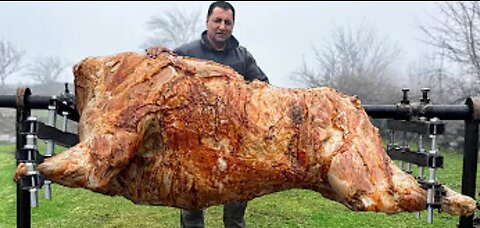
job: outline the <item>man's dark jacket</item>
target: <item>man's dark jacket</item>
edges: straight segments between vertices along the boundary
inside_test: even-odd
[[[201,34],[201,39],[190,42],[181,46],[173,51],[179,55],[214,61],[221,64],[230,66],[231,67],[244,77],[245,80],[250,82],[256,79],[267,82],[268,83],[269,81],[267,77],[264,73],[257,65],[255,60],[245,47],[239,45],[238,40],[232,35],[228,40],[225,49],[221,51],[216,50],[209,42],[207,37],[206,30]]]

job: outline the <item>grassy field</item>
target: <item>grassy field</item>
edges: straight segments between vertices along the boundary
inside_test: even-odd
[[[442,213],[435,213],[433,225],[427,225],[425,217],[426,213],[422,212],[420,220],[416,219],[415,213],[406,213],[391,215],[369,212],[352,212],[341,204],[325,199],[318,193],[306,190],[292,190],[272,194],[255,199],[249,202],[246,214],[247,223],[249,227],[386,227],[455,227],[458,222],[458,218]],[[53,200],[43,200],[43,191],[40,191],[41,195],[38,208],[32,209],[32,227],[179,227],[179,210],[174,208],[155,206],[136,205],[122,197],[114,197],[106,196],[83,189],[74,189],[53,185]],[[14,153],[14,145],[0,145],[0,227],[16,227],[15,185],[12,179],[15,167]],[[459,192],[461,186],[462,156],[457,154],[444,152],[445,160],[445,168],[439,171],[439,180]],[[222,227],[222,206],[215,206],[207,209],[205,213],[207,227]]]

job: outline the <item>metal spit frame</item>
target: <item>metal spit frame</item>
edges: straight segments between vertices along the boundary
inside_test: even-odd
[[[467,98],[465,105],[450,105],[410,104],[402,103],[394,105],[363,105],[368,115],[373,118],[386,119],[398,119],[409,120],[412,116],[435,117],[445,120],[465,120],[465,140],[463,164],[462,185],[462,194],[475,198],[476,182],[476,176],[478,156],[478,143],[479,131],[480,109],[480,98]],[[52,97],[44,96],[32,96],[29,88],[19,88],[16,95],[0,95],[0,107],[9,108],[14,108],[17,110],[16,117],[16,135],[17,139],[16,144],[18,154],[22,148],[26,143],[26,138],[25,134],[20,134],[21,123],[26,121],[31,113],[31,109],[48,109]],[[30,208],[31,204],[29,191],[20,188],[20,184],[17,184],[17,227],[30,227],[31,223],[31,217]],[[68,119],[79,122],[79,114],[75,109],[71,109],[69,105],[60,105],[55,111],[60,114],[63,112]],[[460,217],[459,227],[473,227],[473,223],[474,215],[466,217]],[[62,104],[62,102],[57,103]]]
[[[45,96],[31,96],[31,92],[29,88],[18,88],[16,95],[0,95],[0,107],[5,108],[16,108],[16,163],[17,165],[26,160],[29,160],[25,163],[29,170],[27,174],[36,175],[36,164],[34,160],[42,160],[43,158],[36,149],[36,144],[38,125],[44,130],[44,133],[66,137],[61,140],[63,145],[75,143],[75,135],[70,133],[62,132],[54,128],[56,114],[64,115],[64,126],[67,118],[78,122],[79,118],[78,112],[72,108],[72,96],[69,92],[66,84],[66,91],[61,98]],[[17,199],[16,203],[17,227],[31,227],[31,207],[38,207],[38,186],[41,181],[32,177],[28,182],[31,186],[25,188],[23,180],[18,181],[16,191]],[[31,109],[42,109],[49,110],[49,123],[46,125],[31,117]],[[47,149],[45,157],[53,155],[53,137],[47,140]],[[51,197],[51,192],[47,182],[45,194],[47,199]]]
[[[462,194],[469,196],[475,199],[476,183],[476,177],[478,157],[479,135],[480,107],[480,97],[475,97],[467,99],[464,105],[434,105],[423,102],[416,104],[404,104],[400,103],[395,105],[363,105],[368,115],[373,118],[382,119],[410,120],[414,116],[420,116],[428,118],[438,118],[442,120],[465,120],[465,134],[462,177]],[[474,215],[469,216],[461,216],[458,227],[465,228],[473,227]],[[423,95],[423,100],[427,97],[426,93],[422,89]]]

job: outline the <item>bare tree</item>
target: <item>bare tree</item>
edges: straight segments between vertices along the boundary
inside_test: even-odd
[[[434,53],[429,53],[424,55],[418,60],[410,62],[407,69],[407,81],[406,85],[411,91],[409,97],[413,100],[421,97],[421,88],[430,88],[431,90],[430,95],[431,93],[432,100],[434,100],[438,103],[445,103],[445,93],[448,86],[446,82],[449,78],[449,74],[446,69],[443,68],[443,56],[439,56]]]
[[[373,28],[365,24],[363,24],[356,29],[340,27],[335,27],[330,40],[326,42],[323,48],[313,47],[315,64],[315,67],[309,67],[304,59],[302,66],[292,73],[292,80],[299,82],[304,85],[311,87],[324,86],[328,86],[350,95],[358,95],[362,100],[370,103],[375,102],[386,101],[392,91],[390,79],[387,75],[391,73],[389,68],[401,51],[393,44],[389,43],[387,38],[379,38]]]
[[[439,3],[438,6],[440,13],[432,17],[434,21],[432,25],[421,25],[420,28],[427,36],[426,42],[441,50],[445,50],[445,57],[457,64],[460,71],[459,77],[456,79],[458,87],[463,95],[462,99],[480,92],[480,35],[480,3],[476,1],[456,1],[454,2],[447,2]]]
[[[6,40],[0,39],[0,78],[3,86],[5,85],[5,81],[7,77],[19,70],[20,70],[20,62],[24,55],[24,51],[19,50],[14,47],[10,42]]]
[[[36,81],[43,85],[46,85],[53,82],[56,82],[62,71],[66,68],[68,64],[63,60],[58,57],[40,57],[35,60],[30,66],[26,75],[30,76]]]
[[[153,34],[143,46],[145,48],[155,46],[163,46],[172,49],[177,47],[182,44],[193,40],[199,37],[202,29],[199,10],[187,13],[177,8],[170,10],[166,10],[161,13],[160,16],[154,17],[147,22],[148,28]]]

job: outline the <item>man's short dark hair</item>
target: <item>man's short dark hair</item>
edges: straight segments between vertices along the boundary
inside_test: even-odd
[[[229,3],[225,1],[215,1],[217,2],[213,2],[209,7],[207,15],[207,18],[211,15],[213,10],[215,7],[219,7],[225,10],[232,10],[233,16],[233,21],[235,21],[235,10],[233,6]]]

